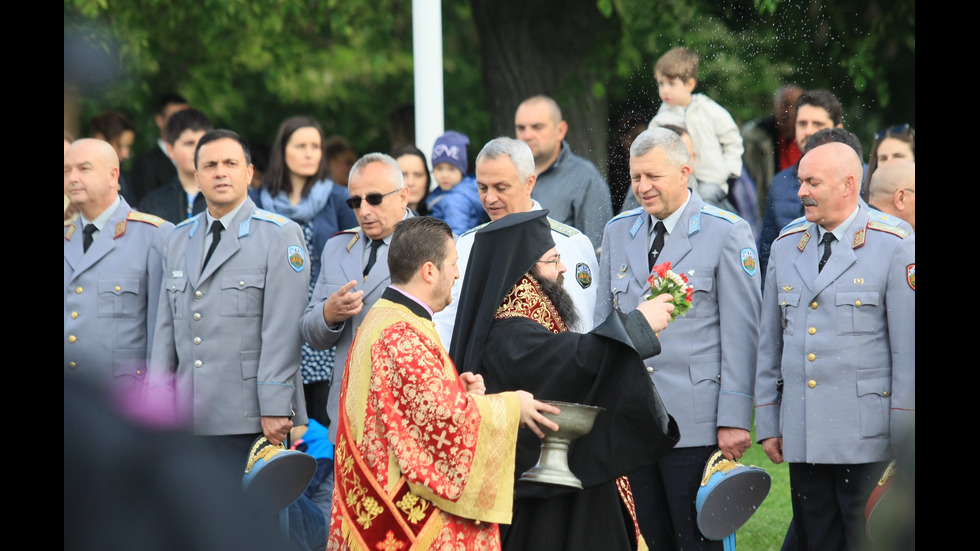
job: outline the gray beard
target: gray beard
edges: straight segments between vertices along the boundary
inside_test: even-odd
[[[531,274],[537,279],[544,294],[552,303],[562,319],[568,328],[577,327],[580,320],[579,314],[571,296],[564,288],[562,284],[564,278],[562,274],[559,274],[557,281],[552,281],[538,275],[536,265],[532,270]]]

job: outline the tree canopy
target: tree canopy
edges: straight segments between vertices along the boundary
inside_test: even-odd
[[[769,114],[774,90],[784,82],[832,90],[844,104],[845,126],[869,145],[875,130],[897,123],[915,123],[915,1],[847,0],[810,1],[780,0],[543,0],[536,2],[469,0],[443,0],[446,125],[471,136],[471,158],[485,141],[499,134],[512,135],[513,111],[522,94],[549,92],[564,106],[574,150],[604,163],[608,127],[631,109],[653,113],[659,104],[651,67],[659,56],[673,46],[684,45],[701,53],[698,89],[726,107],[740,123]],[[362,152],[389,149],[387,119],[393,108],[413,101],[411,3],[394,0],[146,0],[137,3],[106,0],[64,0],[66,98],[76,98],[83,136],[87,118],[108,107],[129,112],[138,127],[138,150],[148,147],[157,134],[151,117],[156,96],[176,90],[220,124],[233,128],[253,140],[271,142],[282,118],[301,113],[318,117],[328,134],[343,134]]]

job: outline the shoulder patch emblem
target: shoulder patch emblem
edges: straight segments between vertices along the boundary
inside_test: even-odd
[[[577,263],[575,270],[575,277],[577,282],[581,288],[585,289],[589,288],[592,282],[592,275],[590,267],[585,263]]]
[[[740,253],[741,261],[743,269],[749,276],[753,276],[757,274],[758,268],[755,252],[752,248],[743,248]]]
[[[302,247],[295,245],[287,247],[287,258],[290,266],[297,272],[301,272],[306,264],[305,252]]]
[[[907,280],[910,287],[914,292],[915,288],[915,262],[907,266]]]

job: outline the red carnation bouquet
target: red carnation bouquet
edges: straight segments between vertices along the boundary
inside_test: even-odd
[[[687,276],[682,273],[678,275],[671,271],[671,262],[666,262],[662,264],[655,265],[648,281],[652,288],[645,300],[649,300],[658,295],[666,293],[673,297],[672,302],[675,308],[670,321],[673,321],[678,317],[684,315],[692,307],[693,293],[693,287],[688,282]]]

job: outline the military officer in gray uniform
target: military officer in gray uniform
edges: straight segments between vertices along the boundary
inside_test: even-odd
[[[677,446],[655,465],[630,476],[640,528],[652,549],[723,549],[722,541],[705,541],[697,527],[695,501],[705,463],[717,447],[729,458],[739,458],[751,444],[750,438],[761,293],[754,239],[748,223],[729,212],[707,204],[686,185],[691,171],[688,150],[676,132],[656,127],[640,134],[630,148],[631,188],[642,206],[615,217],[605,228],[600,259],[595,320],[603,320],[614,307],[625,313],[635,309],[650,291],[649,278],[652,266],[670,261],[672,272],[686,275],[694,289],[692,309],[659,334],[663,353],[645,363],[669,413],[676,419],[682,436]]]
[[[124,392],[140,392],[145,374],[148,348],[152,343],[162,273],[161,254],[172,224],[160,218],[134,211],[118,193],[119,162],[116,153],[106,141],[84,138],[73,143],[65,154],[64,191],[81,216],[64,226],[64,364],[66,377],[91,376]]]
[[[230,130],[211,130],[200,139],[195,155],[196,177],[207,202],[207,210],[177,226],[170,235],[164,254],[164,277],[149,376],[151,405],[176,406],[177,415],[192,420],[195,434],[225,437],[211,440],[225,457],[243,462],[254,438],[262,433],[274,444],[284,441],[293,424],[306,424],[305,404],[299,371],[301,343],[299,328],[310,275],[302,231],[295,222],[260,209],[246,196],[253,172],[246,143]]]
[[[862,170],[860,158],[846,145],[831,142],[806,153],[799,166],[800,195],[806,218],[783,229],[772,247],[764,295],[756,384],[756,437],[773,463],[789,462],[791,489],[799,498],[794,501],[794,517],[804,524],[812,550],[862,549],[866,547],[864,513],[869,494],[904,431],[914,426],[915,394],[915,235],[879,221],[859,199]]]
[[[332,422],[337,422],[341,382],[353,336],[369,309],[380,297],[390,282],[387,254],[395,224],[413,215],[407,206],[408,194],[398,162],[386,154],[371,153],[358,160],[350,171],[348,188],[350,195],[347,203],[354,211],[360,227],[341,232],[327,241],[321,256],[322,266],[311,298],[302,317],[302,337],[315,349],[327,349],[336,345],[336,361],[332,376],[327,412]],[[330,430],[330,440],[336,443],[336,430]]]

